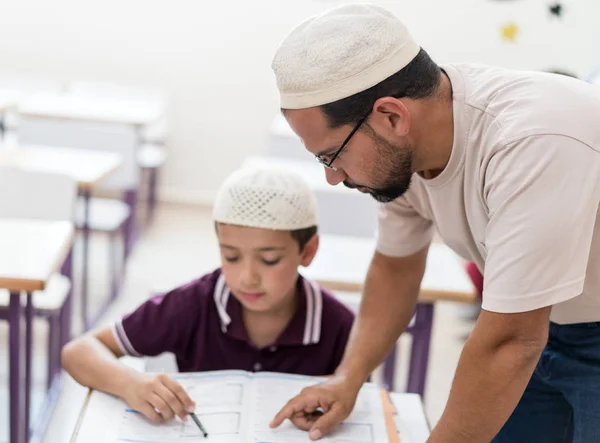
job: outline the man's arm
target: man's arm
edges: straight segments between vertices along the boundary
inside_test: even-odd
[[[548,337],[550,306],[528,312],[512,314],[500,314],[487,311],[482,311],[474,329],[466,343],[459,361],[446,409],[431,434],[428,443],[490,442],[507,420],[519,401],[535,368]]]
[[[392,257],[376,252],[371,263],[366,279],[360,309],[354,324],[342,362],[336,371],[336,375],[344,375],[358,386],[362,385],[377,366],[386,358],[401,334],[407,327],[414,313],[427,258],[428,246],[407,257]]]
[[[406,329],[414,312],[421,281],[424,273],[428,248],[426,247],[408,257],[391,257],[379,253],[375,253],[366,278],[364,293],[359,312],[354,324],[342,362],[331,379],[324,383],[306,388],[297,396],[289,401],[274,418],[271,427],[277,427],[286,419],[290,419],[297,427],[309,431],[311,439],[316,440],[329,433],[333,427],[347,417],[353,409],[359,390],[370,374],[385,358],[402,332]],[[320,409],[326,413],[322,415],[314,413]]]

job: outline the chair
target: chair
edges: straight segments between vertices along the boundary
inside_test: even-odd
[[[72,178],[62,175],[32,172],[14,168],[0,167],[0,217],[7,218],[58,220],[74,221],[75,204],[77,196],[77,184]],[[53,381],[60,373],[60,349],[70,339],[71,305],[72,294],[71,287],[71,253],[69,254],[59,273],[52,276],[45,290],[34,292],[32,298],[35,315],[45,318],[49,324],[47,384],[49,390]],[[9,294],[8,290],[0,289],[0,318],[8,319]]]
[[[139,134],[140,142],[137,152],[137,163],[147,177],[148,192],[146,221],[150,222],[154,216],[156,204],[156,194],[159,168],[165,164],[167,156],[168,122],[166,110],[168,106],[167,97],[159,91],[136,88],[129,86],[104,82],[88,81],[74,81],[69,84],[67,88],[68,93],[75,96],[94,97],[146,101],[157,105],[164,110],[160,119],[141,129]]]
[[[78,202],[75,221],[78,229],[85,229],[85,213],[86,199],[89,199],[88,227],[91,231],[107,233],[110,237],[109,269],[111,269],[111,290],[110,299],[114,300],[118,295],[127,258],[132,249],[138,234],[135,218],[135,212],[139,187],[140,173],[136,160],[136,144],[137,136],[133,127],[121,124],[93,123],[84,121],[22,116],[18,136],[19,144],[49,145],[83,149],[110,151],[119,153],[123,160],[120,168],[104,180],[101,187],[105,191],[121,193],[121,198],[98,198],[85,195]],[[122,233],[124,252],[119,269],[115,266],[117,242]]]

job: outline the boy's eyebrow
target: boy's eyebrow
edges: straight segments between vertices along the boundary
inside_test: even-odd
[[[278,251],[285,250],[285,247],[281,247],[269,246],[270,247],[257,248],[256,250],[261,252],[272,251]],[[228,249],[234,249],[236,250],[239,249],[235,247],[230,245],[220,243],[220,247]]]

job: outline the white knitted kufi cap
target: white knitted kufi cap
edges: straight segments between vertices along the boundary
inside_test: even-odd
[[[254,168],[247,167],[239,169],[230,175],[218,191],[213,208],[213,217],[216,222],[235,225],[277,230],[296,230],[316,226],[318,222],[316,197],[303,177],[292,171],[268,167]]]
[[[415,58],[420,48],[413,39],[404,24],[388,11],[378,6],[363,4],[351,4],[333,8],[321,14],[312,17],[297,26],[283,41],[275,54],[272,65],[280,95],[280,107],[286,109],[302,109],[334,102],[370,88],[399,71]]]

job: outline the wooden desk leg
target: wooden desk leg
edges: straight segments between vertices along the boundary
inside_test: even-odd
[[[25,340],[26,344],[25,349],[25,441],[29,442],[30,429],[31,423],[30,417],[31,413],[31,393],[32,371],[32,357],[33,335],[33,302],[31,293],[26,293],[27,301],[25,313],[26,321],[26,335]]]
[[[413,337],[408,379],[407,388],[407,392],[412,393],[417,393],[423,398],[428,367],[428,362],[434,310],[434,304],[428,304],[418,303],[416,311],[415,324],[410,330]]]
[[[21,333],[22,307],[21,305],[20,294],[11,294],[9,308],[9,345],[10,349],[9,353],[10,369],[9,373],[10,383],[10,443],[25,443],[25,411],[24,386],[22,382],[21,374],[23,354],[21,351],[22,340]]]
[[[84,204],[84,216],[82,231],[83,254],[82,265],[82,276],[81,299],[82,318],[85,331],[88,331],[92,326],[88,318],[88,283],[89,261],[89,246],[90,224],[90,202],[91,194],[89,189],[85,189],[82,193]]]

